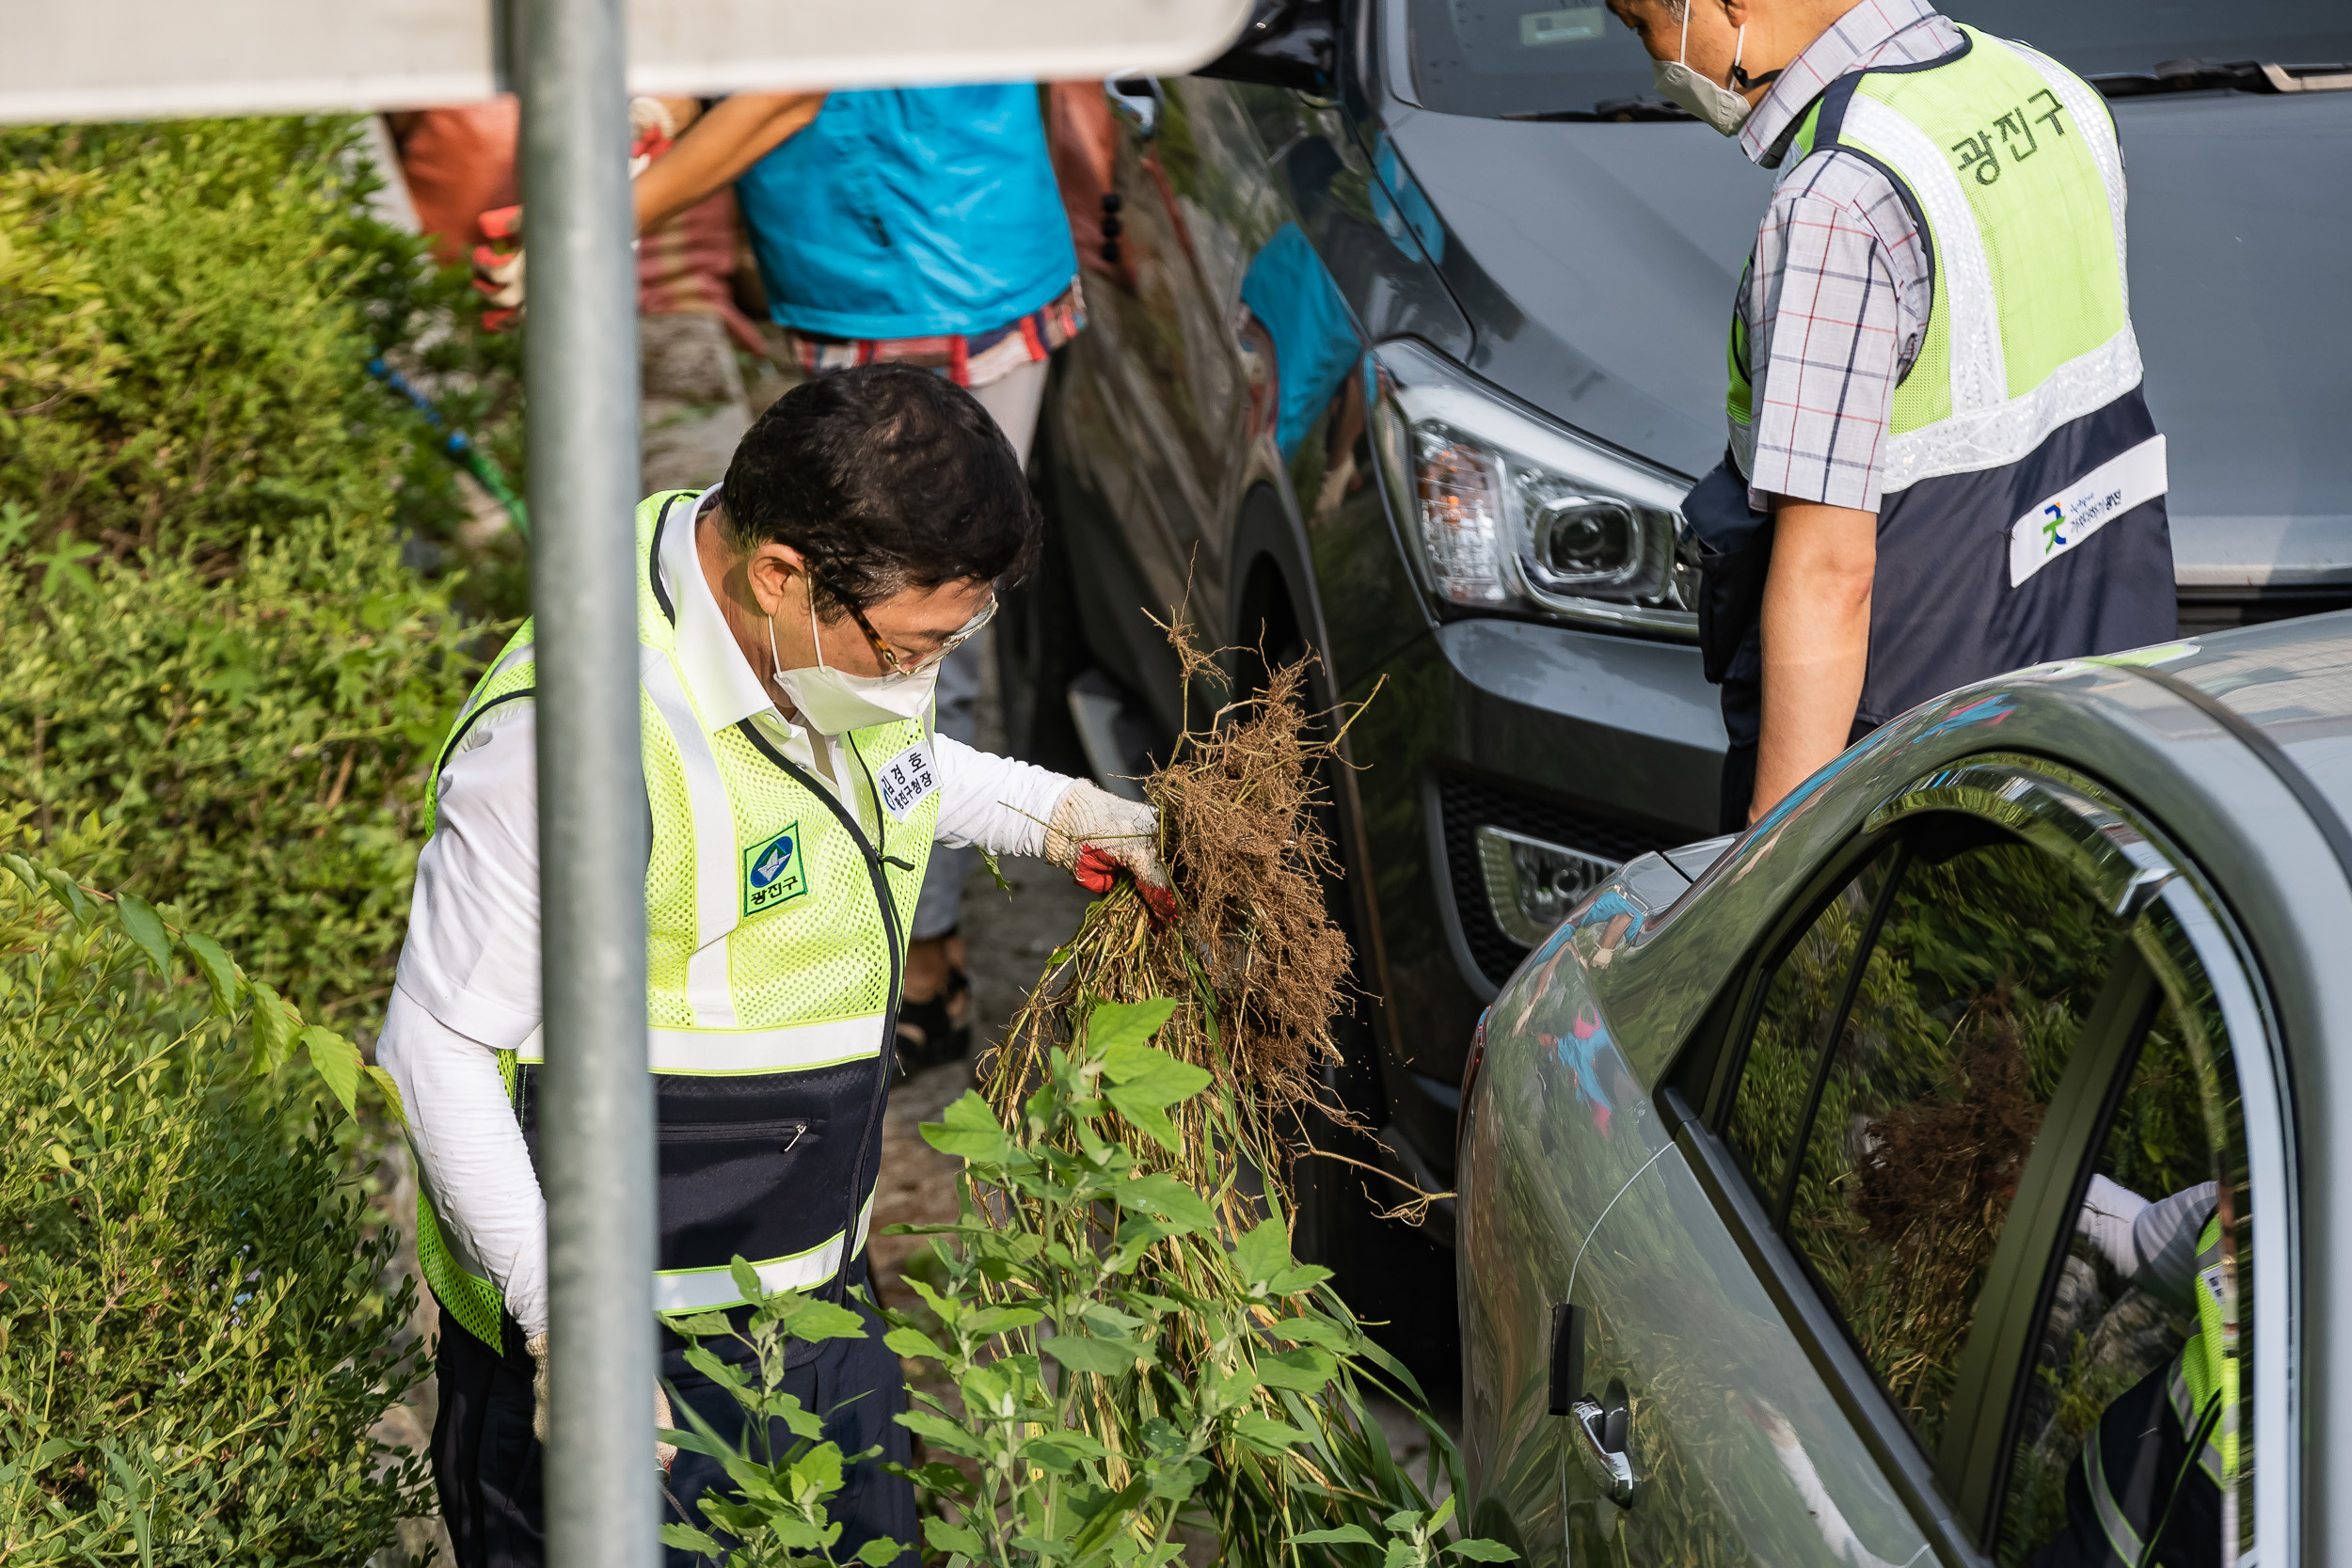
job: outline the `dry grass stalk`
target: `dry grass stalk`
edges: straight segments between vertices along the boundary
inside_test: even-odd
[[[1321,1070],[1339,1057],[1330,1022],[1353,991],[1351,945],[1327,909],[1325,885],[1341,873],[1317,817],[1323,769],[1340,765],[1339,745],[1360,703],[1325,728],[1305,705],[1313,655],[1270,672],[1263,690],[1224,704],[1199,728],[1188,721],[1170,763],[1142,782],[1160,816],[1159,850],[1181,903],[1178,920],[1159,927],[1124,880],[1090,908],[1075,937],[1055,955],[1003,1044],[980,1064],[984,1093],[1009,1123],[1051,1049],[1069,1040],[1094,1004],[1171,997],[1179,1008],[1157,1041],[1169,1053],[1210,1070],[1240,1114],[1249,1158],[1268,1182],[1286,1194],[1289,1143],[1273,1132],[1312,1108],[1346,1119],[1326,1098]],[[1212,1095],[1173,1110],[1184,1150],[1170,1167],[1209,1193],[1232,1157],[1213,1134]],[[1231,690],[1217,660],[1196,647],[1180,625],[1162,624],[1183,664],[1186,690]],[[1158,1148],[1140,1133],[1129,1140],[1140,1156]]]

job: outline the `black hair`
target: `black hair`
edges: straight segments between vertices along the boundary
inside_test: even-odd
[[[818,608],[831,621],[848,605],[862,609],[909,588],[927,589],[960,580],[1016,580],[1029,571],[1039,552],[1042,521],[1018,458],[991,414],[964,389],[931,372],[902,364],[870,364],[804,382],[775,402],[759,417],[736,449],[721,494],[730,543],[743,550],[771,541],[792,546],[810,561]]]

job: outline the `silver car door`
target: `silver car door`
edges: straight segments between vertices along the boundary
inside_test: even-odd
[[[1636,886],[1621,885],[1586,907],[1540,969],[1507,990],[1490,1018],[1489,1073],[1496,1100],[1515,1107],[1496,1136],[1520,1144],[1491,1161],[1475,1147],[1470,1164],[1527,1198],[1477,1211],[1516,1221],[1519,1233],[1465,1263],[1466,1311],[1470,1310],[1470,1277],[1502,1252],[1546,1259],[1518,1289],[1541,1303],[1512,1306],[1537,1332],[1497,1336],[1486,1323],[1465,1324],[1468,1341],[1524,1347],[1467,1371],[1466,1398],[1509,1389],[1513,1402],[1480,1472],[1480,1506],[1516,1516],[1531,1561],[1670,1563],[1846,1561],[1857,1568],[1921,1560],[1927,1541],[1873,1454],[1718,1210],[1664,1118],[1624,1065],[1603,1007],[1584,982],[1589,966],[1611,961],[1648,916]],[[1820,1046],[1825,1029],[1804,1025],[1838,990],[1862,930],[1847,903],[1805,934],[1781,1008],[1799,1052]]]

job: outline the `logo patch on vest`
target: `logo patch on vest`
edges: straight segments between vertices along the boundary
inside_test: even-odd
[[[2012,524],[2010,533],[2010,583],[2014,589],[2058,556],[2071,550],[2112,519],[2168,493],[2165,437],[2158,434],[2095,468],[2063,491],[2048,498]]]
[[[929,746],[920,740],[882,765],[876,772],[875,781],[882,803],[895,819],[903,823],[919,803],[939,787]]]
[[[805,894],[809,890],[801,849],[798,821],[743,853],[743,916],[755,915]]]

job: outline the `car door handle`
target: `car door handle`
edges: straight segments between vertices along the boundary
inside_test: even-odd
[[[1584,1307],[1562,1302],[1552,1307],[1549,1403],[1551,1415],[1567,1417],[1573,1429],[1570,1440],[1590,1478],[1602,1493],[1621,1508],[1630,1508],[1638,1489],[1629,1452],[1630,1416],[1629,1398],[1622,1381],[1612,1379],[1602,1399],[1571,1393],[1582,1383],[1585,1372],[1585,1345],[1589,1315]]]
[[[1622,1384],[1613,1383],[1602,1401],[1586,1395],[1572,1402],[1568,1414],[1573,1429],[1571,1439],[1591,1480],[1601,1492],[1621,1508],[1630,1508],[1637,1496],[1638,1484],[1629,1458],[1629,1404]]]

